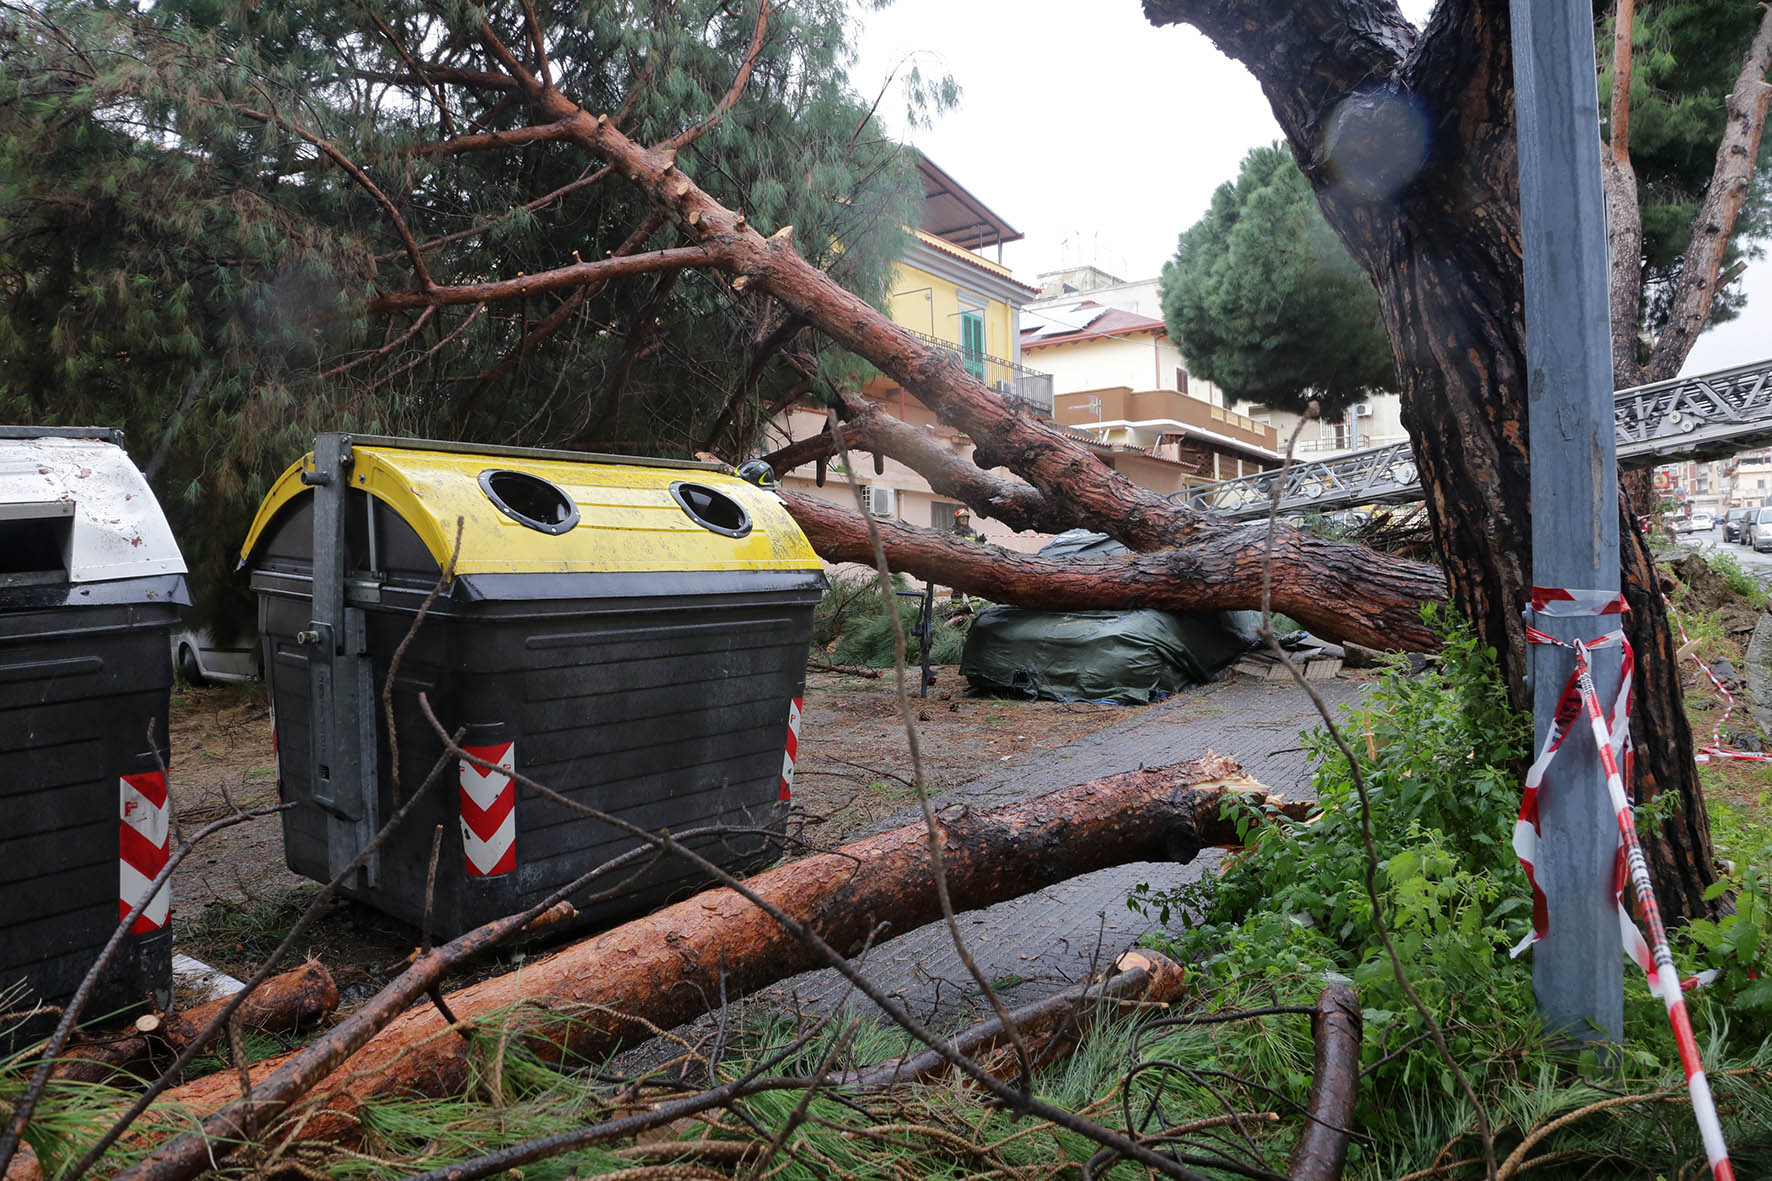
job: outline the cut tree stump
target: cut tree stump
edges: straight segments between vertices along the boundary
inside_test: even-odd
[[[222,997],[181,1012],[142,1015],[133,1025],[133,1032],[74,1045],[65,1051],[53,1074],[54,1078],[97,1083],[150,1063],[155,1048],[168,1046],[176,1053],[192,1043],[232,998]],[[298,968],[267,979],[241,1005],[237,1013],[242,1029],[273,1032],[294,1029],[321,1021],[337,1007],[339,993],[329,972],[319,961],[310,961]]]
[[[447,994],[447,1007],[464,1027],[511,1033],[544,1060],[570,1065],[591,1063],[705,1013],[720,998],[735,999],[823,963],[818,955],[732,889],[718,888],[580,942],[505,975]],[[1243,794],[1301,820],[1315,805],[1277,800],[1230,760],[1210,754],[1191,762],[1112,775],[994,811],[951,809],[940,814],[949,889],[956,908],[972,909],[1003,901],[1094,870],[1141,860],[1190,860],[1200,848],[1240,843],[1235,823],[1220,816],[1226,795]],[[251,1068],[254,1125],[265,1130],[310,1092],[293,1138],[354,1143],[359,1105],[379,1098],[453,1096],[463,1092],[475,1071],[469,1046],[431,1004],[419,1004],[390,1021],[334,1071],[337,1044],[352,1018],[335,1027],[333,1057],[320,1047],[277,1057]],[[846,954],[940,918],[924,827],[917,823],[780,866],[748,880],[746,886]],[[204,1115],[208,1145],[193,1135],[160,1150],[125,1175],[143,1178],[182,1177],[207,1164],[209,1150],[237,1135],[239,1078],[226,1070],[179,1087],[162,1098]]]

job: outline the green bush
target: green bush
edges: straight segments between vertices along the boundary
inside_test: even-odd
[[[1387,925],[1415,990],[1440,1023],[1453,1056],[1487,1106],[1504,1156],[1530,1128],[1604,1096],[1585,1080],[1638,1092],[1683,1085],[1665,1011],[1634,967],[1625,966],[1625,1040],[1616,1067],[1544,1038],[1536,1014],[1530,958],[1507,955],[1530,922],[1530,891],[1510,845],[1521,790],[1516,770],[1529,745],[1529,719],[1510,710],[1492,653],[1442,619],[1446,639],[1438,666],[1413,679],[1399,663],[1389,667],[1366,705],[1337,719],[1365,776],[1377,853],[1376,886]],[[1372,1138],[1354,1149],[1347,1176],[1379,1178],[1413,1172],[1456,1143],[1459,1157],[1473,1155],[1473,1118],[1422,1017],[1399,985],[1372,920],[1357,794],[1347,760],[1324,733],[1309,737],[1322,816],[1308,825],[1244,813],[1247,847],[1216,882],[1169,892],[1137,891],[1128,903],[1166,920],[1182,913],[1192,925],[1152,941],[1194,969],[1199,993],[1210,1010],[1310,1004],[1328,981],[1349,981],[1358,989],[1365,1021],[1358,1125]],[[1719,966],[1721,978],[1689,1000],[1716,1085],[1742,1103],[1729,1067],[1772,1055],[1760,1006],[1772,1001],[1761,982],[1772,972],[1772,877],[1736,877],[1744,892],[1736,914],[1714,925],[1697,923],[1675,955],[1682,971]],[[1307,1096],[1313,1065],[1308,1041],[1277,1042],[1267,1020],[1196,1029],[1187,1043],[1161,1048],[1168,1060],[1264,1082],[1298,1103]],[[1574,1160],[1640,1160],[1644,1175],[1673,1174],[1697,1137],[1689,1115],[1662,1127],[1680,1138],[1656,1143],[1635,1123],[1577,1126],[1540,1147],[1569,1149]],[[1725,1118],[1738,1158],[1765,1162],[1772,1143],[1756,1102]]]

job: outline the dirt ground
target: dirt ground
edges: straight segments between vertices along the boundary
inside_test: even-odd
[[[833,846],[914,801],[912,762],[891,681],[815,671],[808,673],[793,796],[808,840]],[[242,977],[281,940],[321,887],[284,867],[280,821],[274,815],[223,830],[205,841],[174,877],[173,921],[178,950]],[[276,804],[276,781],[267,695],[262,685],[180,688],[173,697],[171,720],[174,817],[186,833],[232,812],[229,801],[249,810]],[[941,668],[926,700],[911,694],[912,715],[917,717],[924,777],[932,793],[963,783],[1008,761],[1026,759],[1138,714],[1143,707],[1020,701],[968,696],[955,668]],[[415,930],[350,901],[335,901],[297,943],[298,954],[315,954],[335,973],[346,1003],[367,997],[403,968],[419,942]],[[502,966],[486,964],[471,975],[488,975]]]

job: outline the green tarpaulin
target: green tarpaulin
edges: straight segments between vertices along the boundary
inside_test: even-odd
[[[1045,612],[996,605],[981,612],[968,631],[960,669],[974,689],[1062,700],[1087,700],[1142,704],[1189,684],[1204,681],[1254,643],[1258,614],[1250,611],[1175,613],[1152,610]],[[1040,551],[1043,556],[1097,559],[1128,551],[1103,535],[1080,530],[1061,534]]]
[[[1253,621],[1233,618],[1254,613],[1209,613],[1182,615],[1152,610],[1052,613],[997,606],[982,611],[969,630],[959,670],[976,690],[1017,693],[1052,700],[1086,700],[1141,704],[1190,684],[1204,681],[1247,648],[1253,639]]]

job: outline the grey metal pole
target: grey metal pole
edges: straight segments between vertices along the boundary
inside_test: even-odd
[[[1618,508],[1608,316],[1608,281],[1592,7],[1589,0],[1511,0],[1525,283],[1534,580],[1537,586],[1617,591],[1619,584]],[[1533,948],[1535,993],[1546,1028],[1578,1040],[1618,1042],[1622,1025],[1622,950],[1612,887],[1617,831],[1595,745],[1586,727],[1578,723],[1553,764],[1540,795],[1541,844],[1535,873],[1548,901],[1548,935]],[[1537,744],[1543,743],[1574,656],[1561,646],[1534,645],[1531,666]],[[1595,638],[1616,626],[1615,617],[1534,620],[1536,628],[1564,640]],[[1591,664],[1600,699],[1609,705],[1620,680],[1620,651],[1615,647],[1594,653]]]

